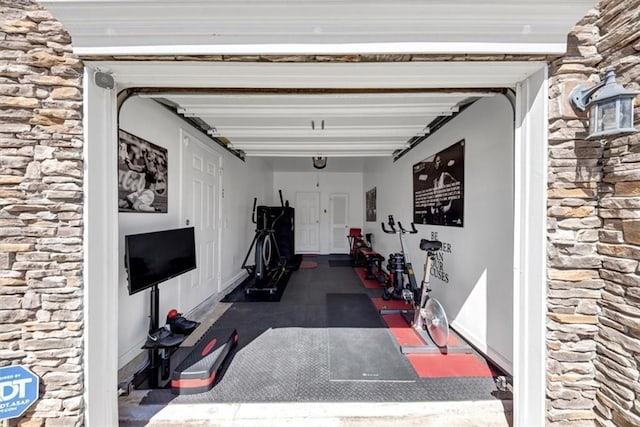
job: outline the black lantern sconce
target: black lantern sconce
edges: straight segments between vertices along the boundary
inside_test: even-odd
[[[633,133],[638,132],[634,127],[633,120],[634,98],[639,92],[628,90],[616,82],[614,68],[607,68],[604,80],[590,88],[580,85],[573,89],[570,96],[570,101],[574,108],[584,112],[589,107],[589,134],[587,139],[594,139],[608,136]]]

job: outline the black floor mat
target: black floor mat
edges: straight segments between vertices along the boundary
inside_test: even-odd
[[[287,267],[291,270],[295,271],[299,269],[303,259],[303,255],[299,254],[293,256],[291,260],[287,263]]]
[[[264,301],[278,302],[282,297],[286,288],[292,271],[287,271],[278,284],[276,292],[272,294],[268,292],[258,292],[254,291],[248,294],[247,295],[246,289],[254,285],[254,281],[252,277],[248,277],[221,300],[221,302],[233,303],[234,302],[266,302]]]
[[[327,309],[329,348],[329,362],[330,380],[335,381],[415,381],[417,377],[413,369],[400,352],[399,348],[382,321],[368,295],[361,294],[327,294]]]
[[[352,267],[352,261],[349,259],[329,259],[328,262],[330,267]]]

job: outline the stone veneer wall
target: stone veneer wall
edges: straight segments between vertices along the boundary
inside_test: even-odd
[[[82,63],[71,55],[70,38],[59,23],[53,20],[50,14],[28,0],[0,0],[0,365],[21,364],[29,367],[41,378],[40,398],[19,421],[20,425],[37,426],[81,425],[83,418],[83,351],[82,216],[83,212]]]
[[[549,423],[571,425],[640,426],[640,386],[638,382],[640,361],[640,277],[638,267],[640,256],[640,139],[638,134],[605,140],[587,141],[585,114],[576,114],[567,101],[570,90],[578,84],[592,85],[601,79],[606,66],[615,66],[618,81],[630,89],[640,90],[640,0],[603,0],[570,33],[568,54],[553,62],[550,71],[548,234],[548,359],[547,390]],[[636,98],[635,127],[640,123],[640,98]]]

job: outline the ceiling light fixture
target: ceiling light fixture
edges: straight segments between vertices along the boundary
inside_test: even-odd
[[[327,161],[327,157],[323,156],[314,156],[313,158],[312,156],[313,164],[314,168],[318,169],[322,169],[326,167]]]

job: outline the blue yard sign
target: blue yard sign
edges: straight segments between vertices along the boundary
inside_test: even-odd
[[[18,365],[14,365],[0,368],[0,420],[16,418],[21,416],[38,398],[39,392],[39,379],[35,374],[25,367]]]

